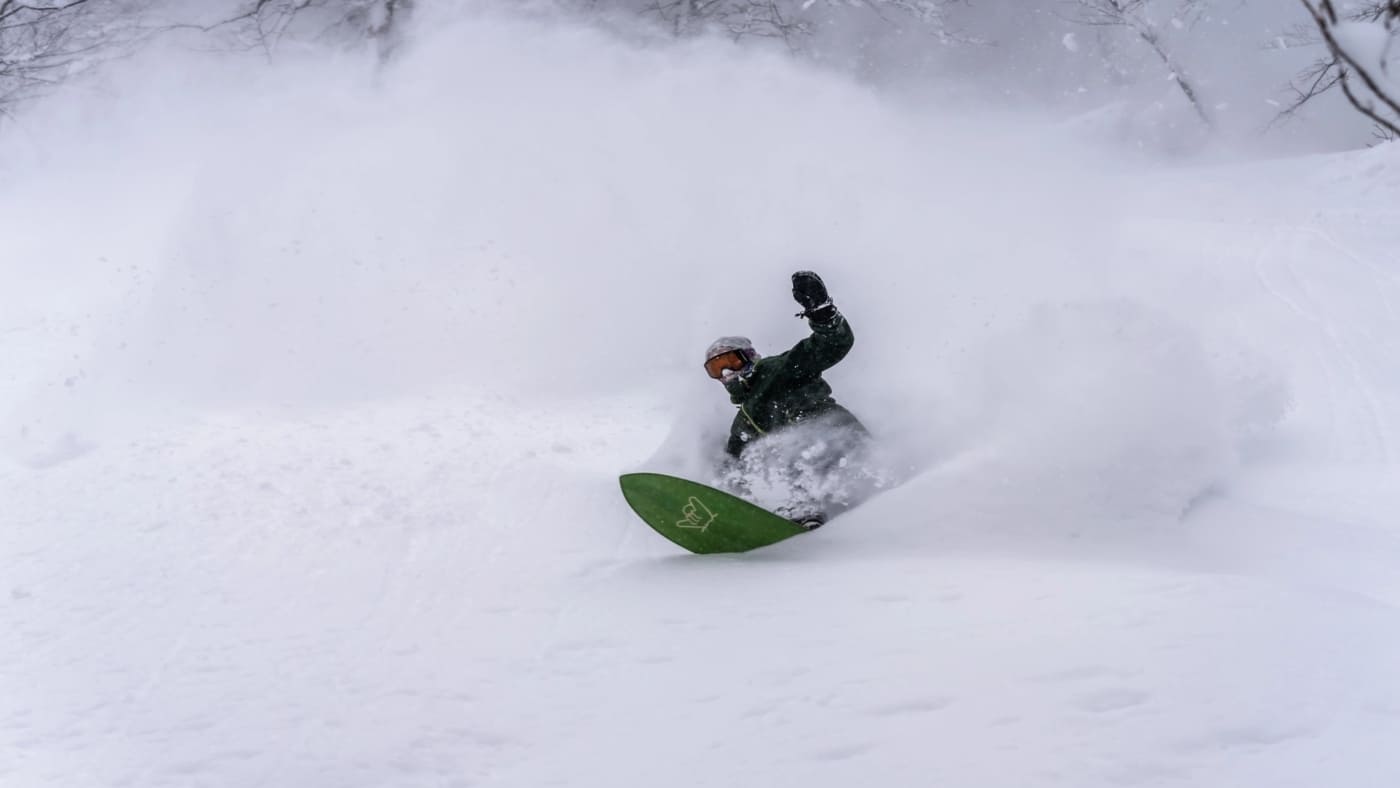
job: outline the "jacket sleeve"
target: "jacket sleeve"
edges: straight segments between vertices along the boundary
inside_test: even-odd
[[[797,343],[786,355],[786,375],[791,379],[799,381],[815,379],[825,370],[835,365],[847,355],[854,343],[854,335],[844,316],[838,313],[833,319],[825,323],[809,322],[813,334]]]
[[[734,458],[738,458],[746,446],[746,442],[744,438],[743,421],[742,413],[736,415],[731,425],[729,437],[726,444],[725,449],[726,454]]]
[[[741,454],[745,446],[743,439],[738,434],[731,434],[726,444],[725,451],[728,456],[732,458],[738,458]]]

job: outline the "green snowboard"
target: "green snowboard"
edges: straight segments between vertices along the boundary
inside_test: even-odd
[[[635,473],[621,476],[620,483],[624,497],[635,512],[656,531],[682,547],[695,553],[722,553],[743,552],[773,544],[807,531],[803,527],[733,495],[684,479],[655,473]]]

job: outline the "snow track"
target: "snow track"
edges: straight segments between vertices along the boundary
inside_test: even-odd
[[[1325,418],[1329,426],[1328,445],[1336,461],[1393,463],[1393,429],[1388,416],[1397,411],[1394,395],[1395,370],[1400,361],[1390,337],[1397,326],[1393,302],[1398,287],[1394,276],[1346,252],[1326,233],[1311,227],[1292,232],[1292,244],[1259,260],[1256,265],[1261,285],[1311,329],[1311,356],[1319,371],[1309,377],[1327,381],[1328,393],[1320,399],[1331,409]]]

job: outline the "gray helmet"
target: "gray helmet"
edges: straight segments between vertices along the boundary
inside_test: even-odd
[[[718,357],[737,352],[747,363],[740,374],[745,377],[752,372],[753,365],[760,357],[753,347],[751,342],[747,337],[737,336],[726,336],[716,340],[706,349],[705,362],[707,373],[716,378],[720,377],[720,371],[710,369],[710,362]],[[735,360],[728,360],[731,365]]]
[[[754,351],[751,340],[742,336],[726,336],[716,340],[707,348],[704,361],[708,361],[718,356],[731,351],[743,351],[752,355]]]

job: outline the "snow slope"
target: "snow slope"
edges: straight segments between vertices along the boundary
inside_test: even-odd
[[[1400,775],[1400,483],[1399,156],[1392,150],[1214,168],[1166,167],[1093,150],[1021,117],[952,118],[893,105],[845,81],[711,41],[663,49],[550,23],[484,16],[439,26],[379,81],[327,61],[288,64],[257,78],[221,60],[138,61],[102,92],[59,99],[28,119],[0,184],[0,636],[0,786],[484,786],[747,785],[1392,786]],[[821,270],[859,335],[855,353],[829,376],[840,397],[876,429],[905,483],[815,533],[748,556],[683,555],[632,518],[616,491],[616,474],[641,467],[700,475],[713,459],[728,407],[695,358],[712,336],[746,330],[765,349],[799,339],[785,276],[797,267]]]

